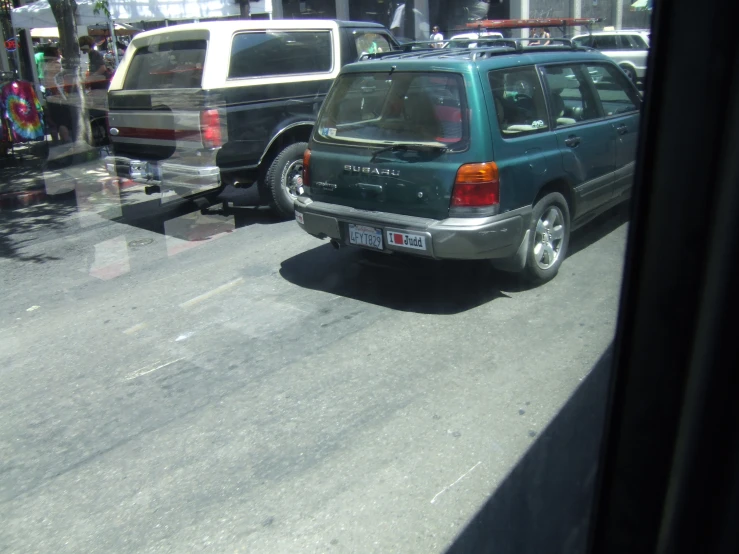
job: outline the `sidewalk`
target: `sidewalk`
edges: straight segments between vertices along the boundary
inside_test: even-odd
[[[24,151],[16,152],[15,160],[11,155],[4,159],[0,160],[0,211],[37,204],[46,200],[46,189],[43,174],[43,160]]]
[[[93,159],[99,159],[99,149],[90,147],[86,145],[81,149],[72,145],[51,146],[48,154],[39,152],[33,153],[27,150],[17,152],[16,157],[9,157],[0,161],[0,211],[20,208],[46,202],[49,196],[71,192],[75,189],[77,179],[70,170]]]

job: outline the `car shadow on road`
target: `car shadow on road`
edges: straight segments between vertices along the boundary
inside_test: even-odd
[[[602,214],[573,232],[571,235],[567,256],[572,256],[587,247],[597,242],[629,221],[630,213],[630,202],[624,202]]]
[[[351,248],[334,249],[329,243],[301,253],[282,262],[280,272],[281,276],[295,285],[390,308],[396,310],[428,314],[449,315],[464,312],[496,299],[507,296],[502,290],[516,289],[515,280],[511,276],[497,272],[488,263],[462,261],[446,262],[369,252]]]
[[[536,436],[534,429],[528,432],[535,440],[528,450],[449,548],[447,554],[477,553],[514,554],[535,554],[561,552],[577,554],[586,552],[591,512],[594,496],[600,449],[605,423],[608,388],[611,373],[612,351],[610,345],[563,407],[544,430]]]
[[[282,262],[280,273],[286,280],[298,286],[383,306],[397,310],[429,314],[448,315],[464,312],[499,298],[509,298],[508,294],[530,290],[537,287],[516,274],[497,271],[488,261],[438,261],[399,255],[389,255],[352,248],[342,247],[338,251],[325,242],[320,246],[301,253]],[[602,239],[628,221],[628,206],[616,208],[599,216],[572,234],[568,256],[572,255]]]

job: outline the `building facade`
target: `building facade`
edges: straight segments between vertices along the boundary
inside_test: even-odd
[[[467,24],[484,19],[518,19],[550,17],[555,18],[582,17],[603,19],[595,28],[609,27],[620,28],[648,28],[650,12],[634,12],[630,10],[630,0],[303,0],[271,0],[268,4],[272,18],[293,18],[310,17],[348,19],[379,22],[391,29],[396,36],[418,40],[428,39],[432,25],[439,25],[445,36],[464,31]]]

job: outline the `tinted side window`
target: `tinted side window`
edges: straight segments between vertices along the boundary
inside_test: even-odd
[[[615,50],[619,49],[619,46],[616,35],[598,35],[593,37],[593,47],[597,49],[604,50]]]
[[[365,54],[370,54],[391,51],[393,48],[385,35],[371,32],[355,31],[353,35],[355,42],[358,58]]]
[[[489,72],[489,80],[495,105],[496,114],[499,127],[504,138],[511,138],[518,135],[542,132],[549,129],[545,100],[540,81],[534,67],[525,67],[497,70]]]
[[[642,36],[638,35],[627,35],[632,44],[634,48],[639,49],[648,49],[648,45]]]
[[[587,65],[586,72],[594,85],[602,105],[605,115],[608,116],[637,111],[640,109],[640,101],[637,93],[620,70],[609,64]]]
[[[206,40],[186,40],[162,43],[140,48],[136,50],[125,77],[123,88],[127,90],[142,90],[166,88],[199,88],[201,83],[203,66],[207,45]]]
[[[331,35],[331,31],[262,31],[238,34],[233,38],[229,74],[229,78],[259,77],[295,74],[322,73],[331,71],[333,62]]]
[[[557,128],[575,124],[600,117],[588,81],[578,66],[550,66],[542,68],[549,92],[550,109]]]

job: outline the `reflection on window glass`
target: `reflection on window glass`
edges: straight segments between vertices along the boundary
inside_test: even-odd
[[[640,103],[637,92],[620,70],[609,64],[586,66],[587,73],[594,85],[606,116],[635,111],[639,109]]]
[[[364,142],[405,141],[438,142],[451,144],[460,142],[464,138],[465,128],[463,112],[464,90],[461,76],[456,75],[396,72],[391,75],[385,74],[351,74],[341,77],[329,99],[318,125],[318,134],[325,138]]]
[[[356,47],[359,58],[360,57],[365,54],[372,54],[391,51],[392,48],[386,37],[376,33],[369,33],[355,32],[354,37]]]
[[[206,50],[206,40],[193,40],[157,44],[137,49],[132,60],[124,82],[124,89],[131,90],[140,90],[166,88],[195,88],[199,86],[202,76],[203,66]]]
[[[332,66],[331,31],[269,31],[243,33],[236,35],[233,41],[229,74],[229,78],[237,78],[329,72]]]
[[[629,215],[614,204],[629,197],[638,138],[641,98],[616,65],[635,52],[598,52],[553,47],[534,51],[486,51],[476,21],[511,18],[509,2],[474,0],[330,0],[137,2],[159,20],[116,21],[114,41],[107,21],[86,30],[113,75],[109,89],[90,85],[65,48],[65,28],[35,28],[29,42],[5,12],[8,67],[0,67],[0,86],[12,94],[1,95],[3,132],[0,138],[0,268],[2,287],[0,358],[0,482],[2,546],[10,552],[62,551],[365,552],[444,552],[494,494],[496,529],[551,540],[518,519],[543,503],[549,476],[572,468],[572,452],[598,451],[598,436],[587,444],[565,444],[582,436],[573,424],[598,427],[594,414],[566,416],[582,400],[605,410],[605,400],[593,392],[593,368],[614,337]],[[479,49],[390,52],[397,40],[428,39],[437,24],[446,44],[456,34],[471,34]],[[570,544],[520,548],[532,553],[579,552]],[[583,16],[610,17],[610,0],[601,0]],[[205,7],[228,14],[223,22],[203,16]],[[577,465],[576,487],[595,470]],[[625,10],[622,28],[642,14]],[[356,57],[376,52],[383,59],[358,62]],[[640,87],[647,62],[635,66]],[[187,20],[163,18],[188,10]],[[35,13],[45,2],[20,6]],[[337,17],[384,25],[332,21]],[[553,510],[536,511],[550,523]],[[251,19],[236,15],[248,5]]]
[[[584,77],[579,66],[568,66],[556,65],[543,68],[543,74],[548,86],[550,98],[550,108],[557,127],[570,125],[597,118],[598,114],[589,86]]]
[[[494,101],[498,125],[504,137],[542,132],[548,129],[548,120],[542,88],[534,66],[526,68],[518,68],[493,71],[488,75]]]

